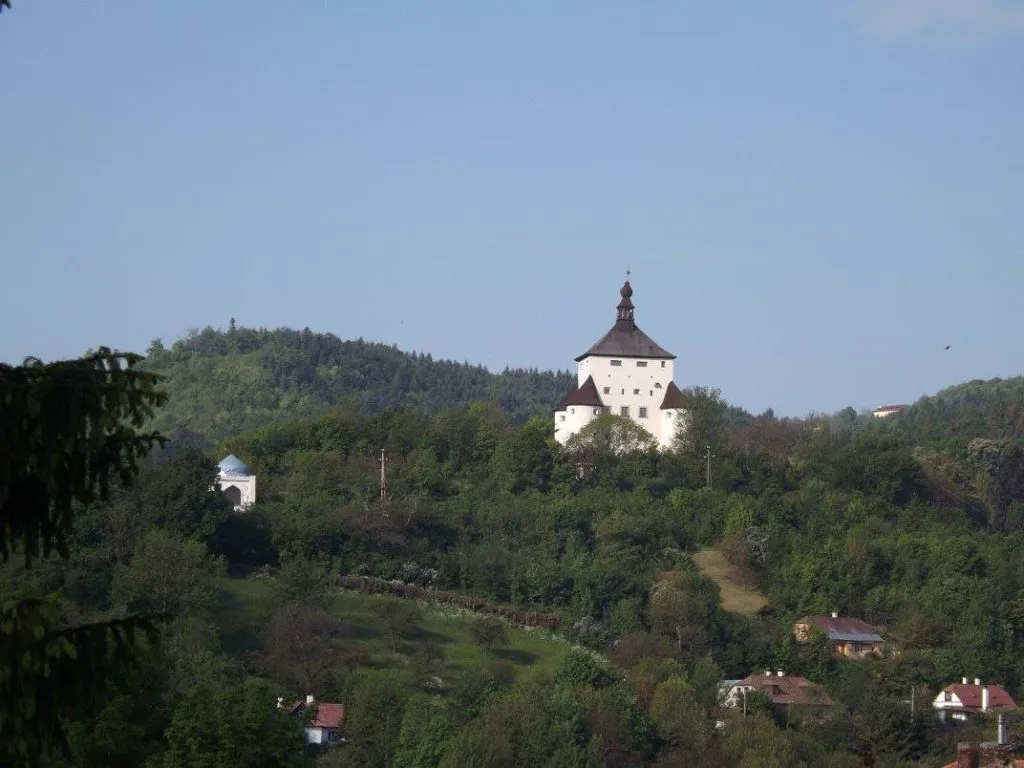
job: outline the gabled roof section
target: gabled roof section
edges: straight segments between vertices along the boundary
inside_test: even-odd
[[[656,343],[636,325],[634,317],[634,307],[631,301],[633,290],[627,279],[620,292],[621,299],[617,309],[617,317],[615,325],[585,353],[576,358],[577,363],[590,356],[647,358],[648,359],[675,359],[675,355],[670,353]]]
[[[584,383],[581,387],[575,387],[562,398],[557,408],[558,412],[564,410],[569,406],[581,406],[604,407],[596,386],[591,375]]]
[[[338,728],[344,720],[345,714],[345,705],[340,703],[312,702],[301,700],[288,706],[288,714],[295,715],[314,707],[316,712],[310,727],[331,728]]]
[[[345,713],[345,708],[343,704],[337,703],[318,703],[316,716],[313,724],[315,727],[334,728],[338,728],[344,719]]]
[[[994,684],[979,685],[955,683],[947,686],[942,690],[955,694],[965,709],[982,709],[982,689],[987,687],[989,694],[988,709],[1002,708],[1006,709],[1018,707],[1010,696],[1002,687]]]
[[[737,682],[736,686],[753,688],[769,696],[773,704],[780,705],[793,704],[824,707],[833,706],[834,702],[822,687],[802,677],[784,675],[780,676],[762,675],[752,675]]]
[[[845,642],[883,642],[883,638],[878,633],[875,627],[862,620],[853,617],[807,616],[799,620],[799,624],[808,624],[816,627],[826,634],[830,640]]]
[[[665,394],[660,408],[661,410],[674,409],[680,409],[685,408],[686,404],[681,391],[673,381],[670,381],[665,390]]]

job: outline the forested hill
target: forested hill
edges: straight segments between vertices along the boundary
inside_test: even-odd
[[[1024,377],[1020,376],[1008,379],[975,380],[947,388],[932,396],[923,397],[891,423],[911,442],[920,444],[951,440],[968,440],[974,438],[1003,438],[1024,439]]]
[[[518,424],[535,415],[548,415],[575,380],[567,371],[507,370],[497,375],[480,366],[433,359],[429,354],[408,353],[391,346],[359,340],[344,341],[331,334],[286,329],[260,330],[238,327],[223,331],[208,328],[193,332],[167,349],[159,340],[150,345],[144,367],[167,377],[163,385],[171,400],[157,415],[156,426],[172,435],[187,429],[210,440],[296,418],[320,414],[339,403],[352,405],[367,413],[403,407],[432,412],[481,400],[496,403]]]

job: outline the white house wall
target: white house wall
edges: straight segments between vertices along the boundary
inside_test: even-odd
[[[602,401],[612,414],[623,415],[623,408],[628,408],[628,417],[648,431],[663,449],[671,447],[682,410],[660,410],[667,387],[674,377],[674,361],[630,357],[616,358],[590,355],[577,363],[577,387],[583,386],[588,377],[592,377]],[[592,407],[570,406],[565,410],[555,414],[556,439],[563,444],[574,434],[597,416]],[[646,409],[643,417],[641,409]]]
[[[240,504],[235,507],[235,511],[242,511],[256,502],[256,475],[245,476],[239,475],[221,475],[218,479],[218,484],[222,494],[229,488],[234,487],[238,489],[240,493]]]

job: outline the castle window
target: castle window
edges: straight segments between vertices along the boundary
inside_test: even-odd
[[[662,384],[660,382],[656,382],[654,386],[658,389],[662,388]]]
[[[564,422],[565,420],[565,416],[564,414],[560,414],[559,419],[559,421]]]
[[[570,413],[573,414],[575,413],[574,408],[570,408]]]
[[[642,368],[647,367],[647,362],[645,361],[637,361],[636,366]]]
[[[603,394],[610,394],[610,387],[607,387],[607,386],[603,388]]]
[[[649,392],[649,396],[653,397],[653,390],[650,390]]]
[[[661,367],[664,368],[665,368],[665,361],[661,361]]]
[[[623,365],[621,360],[616,360],[612,359],[610,363],[613,366],[619,366]]]
[[[629,407],[627,406],[622,406],[620,411],[620,415],[624,417],[628,417],[629,415]]]
[[[640,393],[640,388],[639,390],[638,388],[633,390],[633,394],[635,395],[639,395]]]
[[[645,407],[640,407],[639,410],[639,418],[647,418],[647,408]]]

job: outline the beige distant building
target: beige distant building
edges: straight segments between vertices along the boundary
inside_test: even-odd
[[[877,419],[887,418],[888,417],[905,411],[908,407],[907,405],[885,405],[878,407],[872,411],[872,416]]]
[[[880,656],[884,653],[885,642],[875,627],[860,619],[849,617],[841,617],[836,612],[829,616],[806,616],[794,623],[794,637],[801,642],[806,641],[815,628],[827,636],[834,648],[837,655],[847,658],[863,658],[871,655]]]

